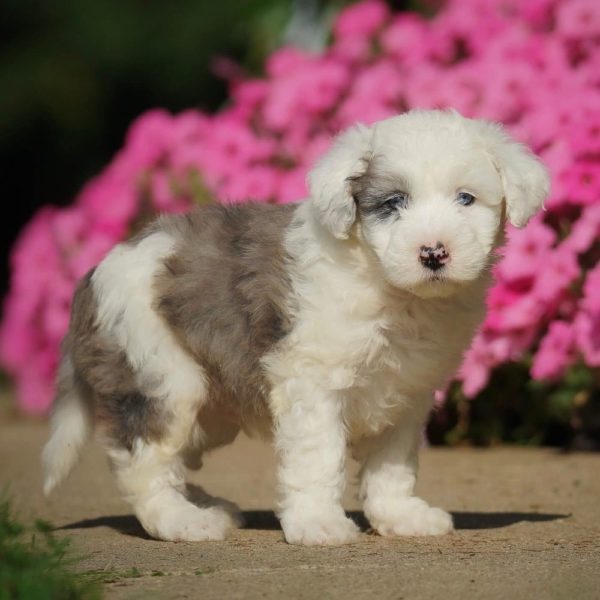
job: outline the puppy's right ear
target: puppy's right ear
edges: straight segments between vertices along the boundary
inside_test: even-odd
[[[371,151],[371,129],[364,125],[358,124],[339,135],[335,140],[333,146],[319,161],[308,176],[308,181],[312,203],[322,224],[338,239],[346,239],[356,216],[356,206],[350,190],[350,179],[361,175],[366,172]]]

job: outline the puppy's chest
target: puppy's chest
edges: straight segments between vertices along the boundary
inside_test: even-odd
[[[361,356],[355,358],[354,378],[352,384],[344,392],[344,417],[351,431],[353,437],[376,432],[398,420],[403,412],[430,404],[432,393],[436,388],[443,386],[459,365],[464,347],[469,341],[469,327],[446,318],[442,312],[424,315],[416,313],[397,318],[389,318],[373,324],[370,338],[363,340],[365,350]]]

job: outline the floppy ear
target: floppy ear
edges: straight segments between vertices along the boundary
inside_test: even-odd
[[[525,146],[513,140],[508,136],[500,125],[485,121],[477,121],[486,147],[502,178],[508,219],[517,227],[524,227],[532,216],[538,212],[550,191],[550,179],[547,169],[535,155]]]
[[[371,130],[366,126],[358,124],[339,135],[335,140],[333,146],[319,161],[308,175],[308,181],[311,197],[311,201],[322,224],[338,239],[346,239],[356,216],[356,208],[354,199],[351,194],[349,178],[361,175],[366,171],[371,149]]]

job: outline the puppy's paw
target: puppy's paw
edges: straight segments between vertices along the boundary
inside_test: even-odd
[[[216,508],[220,509],[229,515],[230,523],[230,528],[241,528],[244,524],[244,519],[241,511],[238,506],[234,503],[225,499],[207,494],[204,489],[197,485],[187,484],[187,498],[196,506],[200,508]]]
[[[357,541],[359,533],[359,529],[353,521],[345,516],[343,510],[330,509],[322,512],[303,512],[299,510],[288,510],[281,513],[280,518],[286,541],[291,544],[295,544],[312,546],[317,545],[340,545],[347,544]]]
[[[200,508],[186,501],[170,506],[165,506],[158,510],[154,507],[146,507],[141,510],[136,511],[140,522],[149,535],[155,538],[168,541],[208,541],[223,540],[227,532],[237,525],[235,519],[221,507]]]
[[[380,535],[389,537],[398,536],[412,536],[443,535],[453,531],[453,524],[451,515],[439,508],[431,507],[422,499],[415,497],[400,499],[390,499],[386,501],[378,500],[375,505],[365,509],[365,513],[372,526]]]

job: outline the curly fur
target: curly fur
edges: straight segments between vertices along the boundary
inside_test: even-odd
[[[381,535],[436,535],[452,531],[451,516],[414,496],[420,435],[435,391],[454,373],[484,313],[484,297],[491,280],[490,269],[507,218],[520,227],[539,209],[548,191],[548,175],[537,159],[524,147],[511,140],[498,125],[464,118],[453,112],[415,111],[368,126],[360,125],[343,133],[309,175],[311,199],[285,207],[253,205],[208,207],[187,216],[162,217],[133,241],[117,246],[81,284],[74,303],[71,327],[65,345],[51,439],[44,452],[47,492],[67,475],[94,420],[101,428],[120,488],[148,533],[165,540],[218,540],[240,523],[231,506],[218,501],[197,503],[186,491],[183,466],[200,466],[202,452],[231,441],[240,429],[274,438],[279,457],[279,514],[287,542],[302,544],[339,544],[354,541],[359,531],[340,506],[347,446],[362,464],[360,492],[367,518]],[[423,262],[423,248],[444,248]]]

